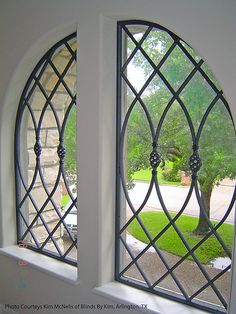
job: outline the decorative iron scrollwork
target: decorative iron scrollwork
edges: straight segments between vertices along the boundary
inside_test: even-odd
[[[150,155],[149,159],[151,166],[154,170],[158,167],[161,162],[162,158],[161,160],[161,156],[157,151],[156,145],[153,145],[153,150]]]
[[[67,171],[67,167],[64,163],[67,147],[66,143],[67,139],[68,125],[73,121],[70,130],[75,135],[76,97],[76,75],[75,71],[76,67],[76,32],[55,43],[44,55],[36,65],[29,78],[21,96],[16,120],[15,145],[16,191],[17,222],[17,235],[18,243],[27,239],[27,248],[75,266],[77,265],[76,253],[77,249],[77,223],[73,224],[73,228],[67,224],[71,209],[75,215],[77,206],[76,201],[77,197],[71,190],[72,181]],[[60,196],[62,196],[62,184],[63,190],[67,191],[71,204],[70,209],[59,205]],[[28,156],[28,164],[24,163]],[[73,178],[73,183],[76,183],[76,178]],[[50,82],[52,77],[54,83]]]
[[[57,153],[59,157],[61,162],[65,161],[64,160],[65,155],[66,153],[65,148],[62,143],[60,143],[57,149]]]
[[[34,151],[35,153],[37,158],[39,158],[41,154],[42,150],[42,148],[40,144],[39,140],[37,140],[34,146]]]
[[[196,174],[200,169],[202,165],[202,162],[198,154],[199,153],[195,151],[191,156],[189,160],[189,165],[191,170],[193,174]]]
[[[225,292],[217,283],[219,279],[224,280],[225,273],[231,268],[230,263],[225,269],[217,270],[216,277],[210,276],[197,251],[206,249],[205,244],[210,235],[224,251],[225,255],[231,258],[231,253],[217,229],[224,221],[226,216],[216,226],[210,221],[201,195],[199,172],[204,161],[204,154],[207,154],[204,138],[208,137],[209,115],[213,114],[217,106],[224,104],[229,113],[228,105],[221,90],[214,83],[211,77],[211,72],[198,54],[179,37],[161,26],[145,21],[130,20],[118,22],[118,45],[117,116],[117,178],[116,255],[116,279],[138,288],[173,299],[173,295],[182,303],[219,313],[227,313],[227,301]],[[190,245],[188,239],[180,226],[181,217],[187,207],[191,209],[198,208],[206,226],[206,234],[202,233],[201,238],[194,245]],[[170,266],[166,254],[159,246],[161,239],[169,240],[169,231],[172,229],[184,248],[184,254],[180,257]],[[148,177],[148,183],[130,187],[134,190],[129,192],[126,183],[131,170],[142,168],[149,162],[152,176]],[[188,167],[191,174],[191,183],[187,190],[181,187],[173,188],[169,186],[168,181],[176,181],[178,170],[185,170],[184,165],[185,161],[183,153],[190,149],[192,144],[192,150],[188,157]],[[134,230],[134,222],[142,231],[147,245],[136,254],[133,254],[133,247],[126,236],[127,230]],[[192,278],[186,278],[176,271],[180,267],[184,268],[190,256],[191,266],[203,279],[204,283],[196,283],[196,289],[193,293],[187,284],[192,283]],[[153,206],[163,217],[167,221],[162,227],[161,215],[156,222],[159,230],[153,233],[150,229],[149,219],[145,220],[143,215],[149,206]],[[144,259],[156,266],[165,266],[158,276],[157,280],[153,282],[153,275],[145,263]],[[133,64],[143,71],[143,80],[140,88],[131,73]],[[151,139],[153,143],[148,157],[140,155],[136,160],[137,152],[135,144],[140,145],[139,153],[145,150]],[[171,279],[174,284],[168,291],[166,288],[166,278]],[[226,213],[233,209],[234,194]],[[199,98],[197,90],[203,90],[204,98]],[[154,250],[152,257],[146,254],[150,247]],[[181,195],[181,206],[177,205],[177,195]],[[196,205],[189,200],[195,195]],[[167,179],[167,186],[162,186],[163,179]],[[207,300],[203,295],[209,289]],[[168,162],[165,168],[164,155]],[[143,195],[140,199],[138,194],[142,191]],[[199,143],[201,143],[201,149],[199,157]],[[133,140],[136,131],[138,137]],[[173,147],[177,147],[177,151],[172,151]],[[154,216],[149,215],[152,222]],[[174,208],[175,215],[171,215]],[[198,233],[196,228],[193,233]]]

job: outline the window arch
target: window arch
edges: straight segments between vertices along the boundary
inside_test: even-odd
[[[45,53],[32,72],[23,91],[18,108],[15,131],[15,156],[16,190],[17,224],[18,242],[28,248],[74,265],[77,265],[77,218],[76,141],[76,33],[73,33],[57,43]]]
[[[175,34],[156,24],[137,20],[118,22],[117,140],[117,206],[116,229],[116,280],[187,304],[213,312],[226,313],[230,289],[230,275],[233,233],[233,208],[236,193],[233,181],[236,175],[235,144],[235,131],[229,107],[218,82],[205,62],[191,47]],[[224,261],[219,270],[216,264],[223,257]]]

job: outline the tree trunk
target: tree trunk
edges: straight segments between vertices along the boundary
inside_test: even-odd
[[[206,191],[202,191],[202,187],[200,183],[201,200],[204,208],[204,209],[200,211],[198,224],[195,230],[194,231],[195,234],[202,235],[206,234],[209,230],[209,226],[205,217],[203,213],[203,210],[205,210],[205,212],[208,218],[210,218],[210,202],[212,191],[213,186],[210,186],[208,190]]]

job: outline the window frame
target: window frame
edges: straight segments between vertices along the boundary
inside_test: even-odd
[[[146,285],[141,283],[137,284],[132,278],[126,279],[122,279],[120,275],[120,267],[123,258],[120,247],[121,242],[120,237],[122,211],[121,200],[121,193],[122,189],[120,180],[121,174],[120,166],[121,154],[122,153],[120,148],[122,145],[121,134],[123,125],[122,118],[123,102],[122,97],[124,94],[122,87],[122,80],[121,67],[123,66],[122,62],[124,41],[122,30],[124,26],[130,26],[134,25],[150,27],[167,32],[174,40],[180,40],[185,43],[182,39],[172,32],[161,25],[151,22],[140,20],[134,20],[122,20],[117,22],[117,83],[116,87],[117,91],[116,98],[117,107],[116,112],[116,182],[116,202],[115,239],[115,280],[119,282],[130,286],[136,288],[167,298],[174,301],[189,305],[196,308],[214,313],[216,311],[220,313],[226,313],[220,310],[217,306],[209,304],[209,306],[204,305],[204,302],[200,302],[196,301],[193,303],[186,300],[182,297],[178,297],[170,291],[164,292],[158,289],[151,291]],[[208,80],[208,83],[216,93],[218,98],[222,101],[228,111],[235,130],[233,118],[228,104],[223,95],[223,91],[218,89],[210,79],[206,73],[204,78]],[[235,201],[236,186],[230,204],[232,211]],[[193,147],[193,152],[191,157],[198,156],[198,147]],[[192,168],[192,179],[196,180],[197,171]],[[231,299],[229,297],[228,307],[229,309]],[[233,261],[231,258],[231,266],[233,270]],[[234,244],[232,250],[232,256],[234,252]],[[232,290],[232,286],[230,289],[230,297]],[[231,283],[232,281],[232,272],[231,274]],[[207,111],[208,111],[210,106],[209,104]],[[153,169],[155,168],[152,164]],[[154,147],[153,153],[155,151]],[[189,80],[186,85],[189,83]]]
[[[14,155],[15,177],[15,190],[16,218],[17,245],[55,259],[73,266],[78,266],[78,261],[67,257],[67,254],[63,254],[59,256],[55,254],[51,251],[42,249],[33,245],[29,245],[24,239],[22,241],[21,226],[22,222],[20,222],[21,218],[18,208],[21,201],[21,179],[18,168],[22,168],[18,165],[21,153],[21,139],[20,137],[21,129],[26,127],[21,125],[21,121],[24,113],[25,106],[25,98],[32,83],[37,85],[38,78],[36,76],[37,72],[46,64],[48,60],[51,62],[51,58],[55,54],[56,50],[64,45],[66,46],[71,55],[71,61],[73,58],[77,69],[76,58],[77,60],[77,48],[74,53],[68,43],[71,40],[75,39],[76,45],[77,46],[77,31],[73,31],[68,35],[59,40],[48,49],[39,60],[27,80],[24,86],[17,109],[15,122],[14,145]],[[77,245],[78,231],[76,239],[72,234],[72,231],[68,231],[69,230],[64,220],[71,209],[68,209],[62,216],[57,224],[63,224],[65,228],[66,228],[72,242],[71,249],[75,248],[77,252]],[[64,164],[65,149],[63,145],[64,137],[61,140],[59,137],[59,144],[57,148],[57,152],[60,164]],[[63,77],[54,64],[55,70],[53,69],[58,78],[58,83],[63,85],[63,79],[70,67],[67,65],[64,70],[68,67]],[[35,144],[34,148],[36,160],[41,155],[41,146],[39,140],[35,139]],[[77,197],[74,198],[68,188],[67,190],[72,201],[70,208],[77,207]],[[76,96],[77,88],[77,83],[75,95],[71,99],[71,109],[74,104],[77,108]],[[55,191],[59,188],[59,183],[58,181]],[[55,231],[49,231],[48,238],[51,234]],[[53,97],[57,92],[57,87],[53,94]],[[45,98],[46,103],[47,105],[49,99]],[[43,210],[39,209],[39,213],[43,213]],[[51,95],[46,97],[50,99]],[[68,117],[64,117],[63,121]],[[37,164],[34,168],[38,168]],[[59,210],[54,207],[57,212]],[[60,225],[59,227],[54,227],[61,229]],[[71,251],[68,248],[68,253]],[[44,74],[44,68],[42,75]],[[64,135],[64,129],[62,134]],[[60,172],[62,176],[61,169]]]

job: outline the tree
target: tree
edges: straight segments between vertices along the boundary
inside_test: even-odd
[[[223,179],[236,177],[236,159],[235,130],[229,112],[222,101],[218,100],[210,112],[203,127],[199,143],[199,154],[202,161],[202,165],[198,173],[198,182],[200,190],[202,203],[208,217],[210,217],[210,201],[213,187]],[[175,170],[185,171],[190,174],[189,159],[192,153],[193,142],[191,137],[190,130],[187,120],[179,101],[175,99],[165,118],[159,136],[158,149],[164,159],[174,161]],[[131,113],[127,128],[128,174],[129,179],[135,171],[149,167],[149,155],[152,149],[152,139],[150,129],[145,112],[138,102]],[[188,111],[196,134],[204,114],[214,98],[216,93],[200,73],[196,72],[192,78],[178,96]],[[194,68],[193,64],[177,45],[160,69],[161,73],[176,92]],[[154,126],[157,127],[161,116],[172,96],[166,85],[160,77],[156,75],[142,96],[142,100],[149,111]],[[174,42],[167,32],[153,30],[143,43],[142,47],[153,62],[157,65]],[[137,68],[141,68],[147,80],[153,70],[150,64],[139,51],[133,58],[132,62]],[[195,232],[202,235],[210,229],[200,210],[199,222]],[[219,90],[221,89],[213,74],[204,62],[201,67]],[[202,59],[189,47],[181,41],[182,46],[187,49],[197,63]],[[128,55],[133,51],[134,45],[131,39],[128,39]],[[139,33],[134,36],[138,42],[142,37],[143,33]],[[128,102],[133,100],[132,93],[129,92]],[[132,78],[129,74],[129,66],[127,67],[128,77],[132,84]]]

